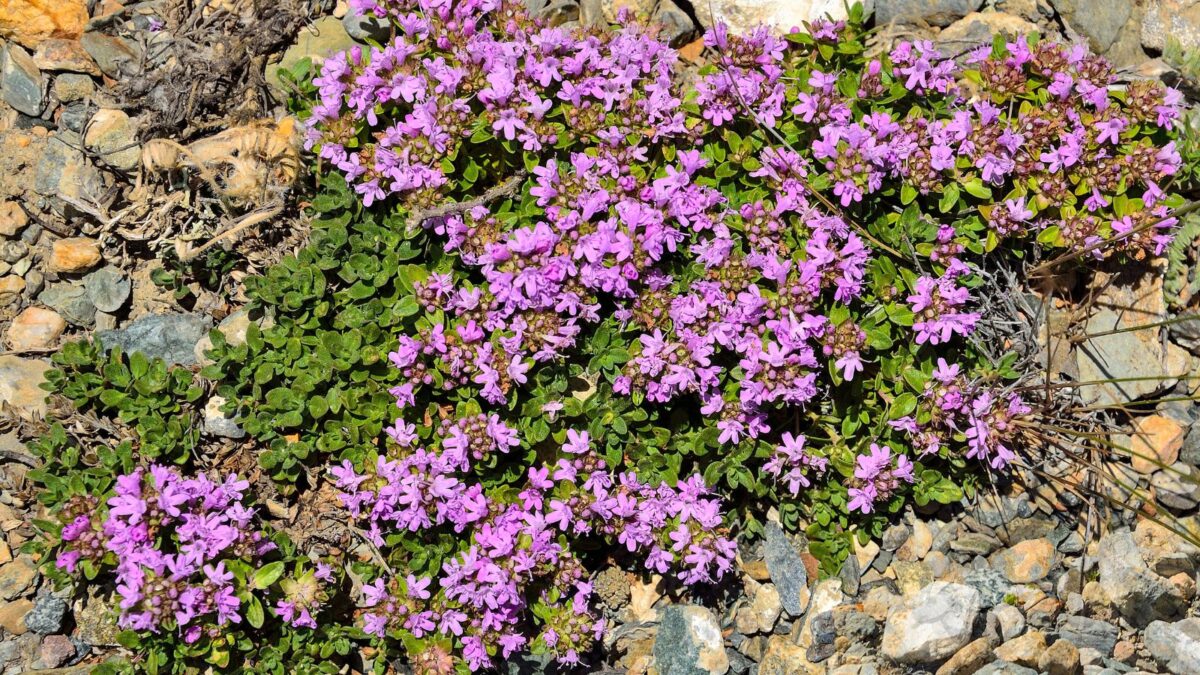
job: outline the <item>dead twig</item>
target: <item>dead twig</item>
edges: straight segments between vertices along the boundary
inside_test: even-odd
[[[461,214],[471,210],[478,206],[483,206],[501,198],[514,196],[527,174],[525,170],[521,169],[503,182],[490,188],[478,197],[460,202],[447,202],[434,207],[415,209],[409,216],[406,222],[406,228],[409,233],[414,232],[428,220],[438,218]]]
[[[160,4],[163,0],[144,0],[120,8],[108,14],[92,18],[87,25],[85,31],[90,32],[105,28],[124,16],[126,14],[131,13]]]
[[[216,235],[206,243],[196,248],[192,248],[182,241],[177,241],[175,247],[180,260],[186,263],[195,259],[201,254],[222,240],[228,239],[254,226],[270,220],[282,213],[284,205],[280,204],[270,209],[250,213],[245,215],[235,225]]]

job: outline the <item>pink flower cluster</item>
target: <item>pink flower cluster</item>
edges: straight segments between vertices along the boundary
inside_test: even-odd
[[[91,498],[77,498],[64,513],[69,519],[62,532],[63,549],[55,562],[58,567],[74,574],[83,559],[98,567],[111,552],[114,559],[121,627],[142,631],[178,630],[186,643],[195,642],[205,635],[218,638],[226,625],[242,621],[241,602],[236,593],[233,573],[226,568],[226,561],[239,560],[254,563],[275,547],[253,527],[254,510],[243,505],[244,493],[250,484],[231,475],[218,484],[202,474],[184,479],[176,470],[156,465],[117,478],[113,496],[107,501],[107,517],[100,517]]]
[[[643,484],[632,472],[612,473],[592,449],[588,433],[569,429],[560,457],[552,467],[530,468],[524,488],[514,495],[486,492],[481,484],[468,482],[471,466],[459,464],[460,448],[441,438],[441,453],[416,447],[413,438],[402,434],[401,459],[379,458],[373,471],[359,474],[348,461],[332,470],[345,507],[364,524],[368,539],[384,548],[387,534],[398,530],[421,531],[444,525],[467,538],[467,550],[444,563],[438,577],[379,578],[365,588],[364,630],[380,637],[405,632],[419,638],[434,632],[461,638],[463,659],[475,670],[494,666],[490,654],[506,658],[532,642],[523,629],[535,604],[542,625],[533,641],[573,664],[598,636],[604,622],[591,615],[592,588],[580,563],[560,535],[578,538],[598,537],[640,554],[647,568],[659,573],[674,572],[687,584],[715,581],[733,566],[735,543],[721,535],[721,509],[697,477],[674,486]],[[454,431],[475,417],[441,426]]]
[[[920,397],[917,414],[888,422],[892,427],[905,433],[920,457],[940,452],[948,439],[957,434],[965,435],[968,447],[966,457],[987,462],[993,469],[1002,469],[1015,459],[1016,455],[1010,445],[1013,438],[1013,420],[1030,412],[1030,408],[1014,393],[1004,394],[967,380],[960,366],[939,358],[938,365]]]
[[[1138,256],[1161,253],[1173,226],[1163,190],[1182,164],[1173,143],[1155,145],[1143,130],[1172,129],[1179,116],[1180,96],[1156,83],[1135,83],[1115,94],[1111,66],[1082,48],[1020,40],[970,51],[964,68],[925,42],[903,43],[856,74],[809,66],[820,52],[762,30],[734,37],[719,25],[705,39],[716,61],[687,86],[673,78],[677,56],[635,23],[614,30],[552,27],[529,18],[516,0],[355,0],[358,8],[392,18],[399,35],[383,48],[353,51],[325,62],[308,142],[349,180],[368,206],[382,199],[409,211],[518,177],[519,197],[424,222],[455,258],[455,274],[433,274],[415,290],[430,315],[389,354],[402,379],[392,391],[404,415],[450,391],[510,410],[545,367],[563,362],[598,323],[612,324],[626,350],[610,386],[636,403],[665,404],[693,397],[726,446],[775,437],[783,420],[845,382],[873,377],[883,356],[868,337],[883,301],[912,311],[911,343],[941,347],[976,330],[965,251],[1022,236],[1078,249],[1115,239],[1108,249]],[[499,498],[468,478],[473,466],[516,448],[515,434],[497,418],[480,416],[443,422],[431,447],[417,447],[415,430],[402,420],[389,432],[401,449],[362,474],[348,464],[335,470],[347,506],[378,545],[389,533],[445,527],[469,536],[473,546],[437,579],[389,579],[371,593],[373,632],[434,630],[451,613],[446,629],[467,636],[473,668],[526,643],[512,626],[538,601],[563,609],[586,595],[573,558],[549,533],[610,537],[645,555],[651,569],[682,568],[684,581],[710,579],[721,572],[733,550],[706,525],[721,521],[698,479],[655,488],[607,467],[572,435],[555,467],[533,467],[519,500]],[[1014,459],[1009,439],[1014,419],[1029,412],[1021,398],[973,381],[942,360],[913,415],[893,421],[894,437],[909,438],[916,456],[956,451],[1000,469]],[[956,222],[930,227],[927,256],[934,268],[867,293],[880,248],[853,218],[873,212],[881,196],[940,201]],[[869,513],[917,478],[909,455],[879,442],[858,453],[845,484],[852,509]],[[786,434],[765,467],[794,496],[826,472],[827,451],[802,435]],[[559,654],[574,655],[593,625],[584,620],[574,630],[540,637]],[[561,578],[555,598],[528,598],[528,569]],[[743,144],[735,131],[759,124],[782,134],[790,143]],[[810,40],[833,49],[845,25],[817,21]],[[503,605],[468,611],[482,578]],[[970,96],[959,88],[968,68],[989,96]],[[1016,99],[1039,87],[1050,96],[1043,106]],[[721,184],[733,172],[740,187]],[[1134,199],[1146,208],[1121,210]]]

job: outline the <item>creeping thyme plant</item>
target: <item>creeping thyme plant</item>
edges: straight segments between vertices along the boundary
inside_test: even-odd
[[[903,43],[877,57],[867,54],[861,12],[779,36],[766,29],[733,36],[719,25],[705,37],[707,65],[692,75],[652,28],[630,20],[611,28],[555,27],[528,16],[518,0],[351,0],[352,8],[392,22],[395,39],[325,60],[305,120],[320,179],[313,246],[249,285],[257,309],[269,310],[276,322],[232,346],[214,332],[214,365],[205,370],[264,447],[262,466],[288,496],[329,483],[362,555],[314,560],[259,524],[244,481],[149,466],[119,478],[115,489],[64,508],[58,567],[89,578],[113,570],[122,624],[143,637],[178,641],[181,656],[269,672],[327,667],[304,641],[353,640],[370,648],[376,672],[400,656],[421,672],[479,671],[529,650],[571,665],[592,658],[606,624],[589,580],[602,563],[665,575],[686,589],[717,583],[733,568],[738,542],[757,536],[771,507],[787,528],[803,530],[826,571],[835,570],[855,539],[874,536],[904,504],[957,503],[984,476],[1018,461],[1020,425],[1036,404],[1022,398],[1013,357],[981,338],[988,261],[1159,256],[1170,241],[1174,198],[1165,193],[1182,163],[1172,140],[1182,104],[1178,93],[1151,81],[1115,88],[1112,67],[1083,48],[1027,38],[981,46],[952,62],[927,42]],[[290,644],[261,656],[252,627]]]

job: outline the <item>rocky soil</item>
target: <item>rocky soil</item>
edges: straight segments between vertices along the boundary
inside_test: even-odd
[[[128,0],[0,0],[0,433],[0,673],[86,671],[118,650],[105,599],[52,589],[22,546],[36,535],[31,519],[42,518],[25,474],[38,463],[24,445],[61,406],[40,388],[52,354],[65,342],[93,336],[105,343],[197,368],[211,326],[235,334],[246,325],[240,282],[304,243],[306,228],[294,194],[303,161],[279,70],[384,35],[379,25],[349,16],[345,5],[323,0]],[[1104,407],[1152,397],[1168,401],[1138,406],[1127,425],[1111,429],[1115,445],[1132,448],[1134,456],[1102,458],[1087,473],[1058,453],[1020,479],[952,509],[908,514],[876,543],[860,546],[835,578],[821,579],[804,543],[772,527],[759,547],[743,552],[737,581],[702,605],[684,603],[659,580],[606,569],[596,580],[614,627],[606,641],[607,668],[615,672],[685,675],[829,673],[1200,673],[1200,605],[1195,597],[1200,550],[1188,541],[1200,536],[1200,414],[1189,399],[1197,394],[1200,320],[1126,331],[1185,311],[1167,306],[1159,270],[1100,279],[1092,302],[1051,307],[1050,367],[1081,381],[1120,379],[1082,389],[1083,399]],[[879,42],[927,37],[952,54],[1000,33],[1037,32],[1060,39],[1084,41],[1135,77],[1180,78],[1160,57],[1170,35],[1186,47],[1200,47],[1200,0],[874,0]],[[765,21],[785,28],[842,8],[842,0],[589,0],[556,3],[528,0],[562,21],[611,21],[622,7],[652,17],[688,56],[700,55],[699,31],[716,19],[740,29]],[[209,401],[205,438],[239,438],[245,434]],[[514,672],[538,665],[514,662]]]

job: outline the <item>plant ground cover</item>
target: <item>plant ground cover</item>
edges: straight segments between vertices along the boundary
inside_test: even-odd
[[[858,17],[786,36],[709,34],[714,63],[689,84],[677,79],[677,55],[645,28],[563,29],[539,24],[510,2],[357,4],[395,22],[400,38],[384,47],[330,59],[317,77],[308,122],[320,177],[310,246],[247,284],[255,310],[272,315],[272,327],[251,326],[237,345],[215,331],[211,365],[203,371],[258,443],[263,482],[289,500],[331,491],[343,522],[336,545],[313,544],[261,524],[247,480],[207,474],[191,438],[201,389],[189,370],[84,346],[64,351],[51,387],[81,407],[134,423],[135,436],[96,463],[78,455],[58,429],[42,444],[44,500],[63,515],[52,530],[59,576],[116,580],[125,642],[147,671],[180,670],[199,663],[264,672],[333,672],[369,644],[380,672],[397,655],[430,672],[486,668],[526,649],[572,663],[587,659],[605,625],[594,607],[590,570],[607,561],[673,576],[685,591],[718,582],[732,564],[736,541],[756,538],[771,506],[788,529],[803,529],[827,573],[837,570],[853,543],[875,537],[904,504],[956,503],[984,476],[1020,461],[1024,421],[1044,412],[1020,351],[1006,351],[999,322],[979,300],[1007,292],[995,270],[1039,270],[1060,259],[1142,259],[1159,255],[1170,239],[1170,180],[1182,167],[1173,143],[1179,100],[1160,84],[1109,89],[1110,69],[1085,51],[1030,39],[982,46],[958,66],[919,42],[870,58]]]

